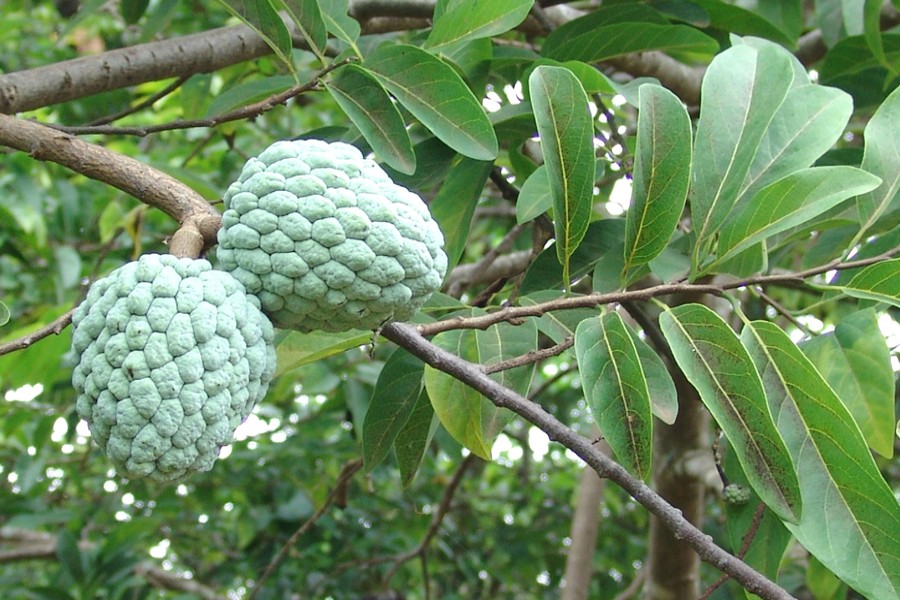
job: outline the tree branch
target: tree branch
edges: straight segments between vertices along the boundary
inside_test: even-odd
[[[758,286],[794,284],[807,278],[831,271],[849,270],[872,265],[900,254],[900,246],[877,256],[851,261],[834,260],[826,264],[801,271],[759,275],[718,283],[699,283],[679,282],[662,284],[645,288],[604,293],[594,293],[582,296],[571,296],[526,306],[508,306],[488,314],[472,317],[456,317],[418,326],[418,332],[427,336],[454,329],[485,329],[500,322],[513,321],[527,317],[538,317],[552,311],[595,307],[608,304],[650,300],[657,297],[678,294],[700,294],[721,295],[727,291],[749,286]]]
[[[25,152],[37,160],[54,162],[93,179],[109,184],[166,213],[175,219],[181,226],[169,245],[172,253],[181,256],[199,256],[202,250],[216,244],[216,234],[221,224],[221,216],[205,199],[187,185],[168,175],[134,159],[34,122],[0,114],[0,144]]]
[[[50,323],[20,338],[1,344],[0,345],[0,356],[16,351],[24,349],[38,341],[53,334],[58,335],[70,324],[75,308],[68,311]]]
[[[478,367],[428,342],[413,326],[392,322],[382,329],[382,334],[428,364],[451,375],[485,395],[498,407],[510,409],[547,433],[550,437],[575,453],[594,469],[600,476],[609,478],[625,490],[696,551],[702,559],[731,576],[749,591],[769,600],[790,600],[791,596],[783,589],[713,543],[710,537],[689,523],[680,512],[665,501],[645,484],[631,476],[625,469],[604,455],[587,439],[581,436],[531,401],[494,381]]]

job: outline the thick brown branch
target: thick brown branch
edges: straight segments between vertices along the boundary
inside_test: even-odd
[[[134,159],[34,122],[0,114],[0,144],[25,152],[37,160],[54,162],[93,179],[109,184],[166,213],[178,221],[184,231],[175,237],[170,248],[173,254],[184,256],[198,256],[202,250],[216,244],[216,236],[221,220],[219,213],[200,195],[182,182]]]
[[[430,365],[451,375],[485,395],[498,407],[510,409],[548,434],[552,440],[557,441],[580,457],[600,475],[614,481],[694,549],[704,560],[718,569],[729,574],[747,590],[769,600],[790,600],[791,596],[786,591],[716,545],[709,536],[689,523],[678,510],[670,505],[645,484],[631,476],[625,469],[599,451],[590,441],[569,428],[539,406],[493,380],[478,367],[432,344],[422,337],[413,326],[392,322],[383,328],[382,334]]]

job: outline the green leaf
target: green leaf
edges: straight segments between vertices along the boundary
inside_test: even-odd
[[[532,7],[534,0],[494,0],[487,2],[480,0],[462,0],[453,4],[451,9],[435,17],[432,30],[424,46],[432,51],[449,45],[469,40],[495,36],[513,29],[524,21]]]
[[[863,36],[842,37],[828,52],[819,69],[819,79],[820,83],[839,87],[853,96],[856,110],[878,106],[893,91],[893,87],[885,87],[885,82],[890,80],[890,73],[872,54]],[[881,36],[885,54],[889,62],[894,65],[900,64],[900,33],[883,32]]]
[[[639,90],[639,110],[631,206],[626,215],[625,270],[649,262],[663,250],[675,229],[683,211],[690,183],[691,157],[691,127],[690,118],[680,100],[672,93],[660,86],[645,84]]]
[[[436,415],[451,436],[475,454],[487,460],[491,460],[491,450],[494,440],[513,416],[510,411],[498,408],[486,398],[454,377],[426,365],[424,378],[425,386]],[[529,320],[518,327],[505,323],[493,326],[484,331],[460,330],[444,332],[434,337],[434,343],[470,362],[487,367],[534,350],[537,345],[537,330],[533,321]],[[534,364],[493,373],[491,377],[503,385],[525,395],[532,379]]]
[[[774,425],[759,376],[750,357],[730,327],[712,310],[700,304],[686,304],[663,312],[660,316],[660,325],[678,364],[728,438],[752,487],[764,502],[784,520],[797,523],[801,513],[801,497],[796,474],[784,443]]]
[[[395,442],[395,438],[407,423],[421,394],[423,385],[424,363],[402,348],[397,348],[385,363],[378,378],[364,421],[362,436],[362,451],[366,473],[370,472],[387,456]]]
[[[288,29],[278,13],[269,0],[219,0],[231,12],[239,18],[259,35],[292,73],[294,69],[290,56],[292,51],[292,40]]]
[[[98,227],[100,234],[100,239],[101,243],[108,243],[124,226],[125,211],[121,203],[117,200],[112,200],[105,205],[98,220]]]
[[[277,363],[276,376],[286,373],[296,368],[365,344],[372,340],[372,333],[353,330],[338,333],[320,332],[313,332],[305,333],[283,330],[276,335],[276,343]]]
[[[327,29],[317,0],[278,0],[284,7],[290,15],[300,32],[308,43],[312,51],[322,62],[326,63],[325,53],[327,41]]]
[[[563,268],[563,281],[567,291],[570,285],[570,259],[586,233],[590,220],[595,168],[594,159],[592,118],[588,109],[587,97],[578,79],[566,68],[549,66],[538,66],[529,77],[529,89],[553,199],[557,257]]]
[[[702,84],[700,117],[696,130],[690,199],[693,226],[697,239],[692,262],[696,270],[706,253],[714,235],[725,221],[740,192],[742,185],[769,125],[787,95],[794,77],[791,59],[787,52],[773,47],[755,48],[745,45],[738,45],[718,55],[708,68]]]
[[[894,407],[895,385],[889,349],[879,327],[876,312],[870,308],[843,317],[837,324],[833,332],[814,337],[800,347],[852,414],[870,447],[883,456],[891,459],[894,448]]]
[[[68,530],[63,530],[57,538],[57,555],[59,559],[61,567],[72,581],[77,584],[83,582],[85,575],[85,570],[84,559],[78,545],[78,541],[72,532]]]
[[[848,199],[876,188],[881,183],[879,178],[855,167],[836,166],[832,167],[815,167],[795,172],[763,188],[751,199],[736,210],[721,228],[717,248],[719,264],[736,256],[745,250],[768,238],[808,222]]]
[[[352,46],[353,46],[359,37],[361,32],[360,26],[358,22],[348,14],[349,10],[349,0],[317,0],[327,31],[339,39]]]
[[[0,326],[6,325],[10,320],[10,311],[7,305],[0,301]]]
[[[884,3],[880,0],[865,0],[864,7],[864,35],[866,42],[874,57],[894,75],[897,75],[894,67],[888,59],[885,52],[882,39],[880,19],[882,6]]]
[[[855,275],[846,286],[840,288],[847,294],[858,298],[887,303],[900,308],[900,259],[891,259],[876,263],[864,268]]]
[[[637,351],[627,327],[618,314],[614,312],[580,322],[576,330],[575,345],[582,388],[594,419],[618,460],[627,470],[643,480],[647,480],[651,472],[652,442],[652,419],[648,387]]]
[[[762,376],[770,408],[798,472],[803,505],[800,522],[787,526],[802,545],[826,566],[857,591],[869,598],[897,599],[900,586],[900,505],[881,475],[853,418],[812,364],[783,331],[772,323],[755,321],[742,331],[742,339]]]
[[[149,4],[149,0],[122,0],[120,4],[120,12],[125,22],[130,25],[135,25],[144,14]]]
[[[414,46],[399,44],[383,45],[365,60],[365,65],[387,90],[424,125],[446,144],[466,156],[480,160],[493,160],[497,156],[498,146],[492,125],[481,105],[453,68],[427,52]]]
[[[394,443],[394,447],[403,486],[408,486],[413,480],[439,423],[427,393],[423,390],[420,394],[406,423],[396,436]]]
[[[861,168],[883,179],[882,186],[860,197],[856,203],[863,231],[868,230],[875,221],[882,215],[900,210],[900,146],[897,142],[900,137],[900,86],[889,95],[866,125],[864,132],[865,149]]]
[[[625,227],[624,219],[601,219],[590,224],[583,241],[572,256],[570,262],[570,275],[569,280],[574,281],[592,272],[598,261],[613,253],[621,262]],[[553,247],[543,250],[528,268],[519,290],[523,294],[529,294],[538,290],[551,289],[557,290],[564,289],[567,281],[564,277],[561,265],[557,258],[556,251]],[[613,283],[618,289],[620,280],[617,276]]]
[[[81,280],[82,261],[81,256],[72,246],[66,245],[61,245],[53,247],[53,253],[59,278],[60,285],[64,289],[69,289],[79,284]]]
[[[839,89],[805,83],[798,85],[795,79],[795,86],[791,88],[783,104],[774,117],[759,145],[759,149],[741,187],[738,205],[750,198],[762,188],[796,171],[810,166],[831,148],[843,133],[853,109],[853,101],[849,95]]]
[[[430,211],[444,233],[445,239],[444,249],[448,257],[448,269],[452,269],[460,260],[466,245],[474,211],[484,191],[484,187],[493,166],[492,162],[475,160],[470,158],[464,158],[452,167],[438,193],[429,204]]]
[[[511,419],[512,414],[504,409],[498,409],[482,395],[453,377],[426,364],[424,375],[424,384],[436,415],[442,424],[452,437],[475,454],[487,460],[491,460],[491,449],[493,440],[500,431],[496,426]],[[474,334],[471,330],[458,330],[440,333],[432,340],[436,345],[455,354],[472,363],[479,363],[479,357]]]
[[[340,68],[334,73],[334,77],[324,82],[327,90],[360,131],[371,146],[374,152],[390,166],[407,175],[414,173],[416,168],[416,157],[402,116],[388,94],[375,77],[371,76],[365,69],[351,64]]]
[[[296,83],[291,76],[274,76],[263,79],[254,80],[240,84],[226,90],[214,98],[207,108],[206,117],[212,117],[229,112],[235,109],[254,103],[291,88]]]
[[[671,25],[658,13],[645,5],[635,5],[629,6],[617,5],[600,8],[582,17],[573,20],[555,29],[547,38],[542,47],[542,55],[561,61],[576,60],[591,63],[626,54],[650,50],[694,52],[713,55],[720,48],[716,41],[693,27],[682,25]]]
[[[717,0],[691,0],[691,4],[702,7],[708,16],[710,26],[742,36],[755,36],[771,40],[789,48],[796,47],[796,39],[790,36],[764,18],[749,10]]]
[[[553,201],[549,177],[545,166],[541,165],[530,174],[522,186],[516,201],[516,219],[519,224],[531,221],[552,208]]]
[[[631,328],[626,328],[632,339],[640,361],[650,396],[651,413],[669,426],[675,422],[678,412],[678,400],[676,388],[668,370],[657,352],[653,349]]]

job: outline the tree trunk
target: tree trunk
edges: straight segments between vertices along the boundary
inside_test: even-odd
[[[681,510],[684,517],[698,528],[702,526],[705,484],[702,474],[687,466],[687,460],[701,452],[710,452],[708,433],[709,416],[693,388],[682,376],[676,376],[675,381],[679,399],[679,415],[672,427],[656,421],[654,435],[653,477],[655,490],[671,504]],[[644,596],[645,600],[688,600],[699,597],[700,589],[700,559],[688,544],[675,538],[669,529],[660,524],[657,518],[651,516],[647,572]]]
[[[600,507],[606,480],[600,478],[592,467],[586,466],[582,472],[578,488],[576,509],[573,516],[570,535],[571,545],[568,552],[561,600],[588,600],[598,533],[599,529]],[[605,454],[610,455],[610,449],[607,443],[602,441],[597,444]]]

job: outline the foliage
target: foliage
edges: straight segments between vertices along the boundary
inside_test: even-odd
[[[18,115],[63,129],[174,177],[215,206],[246,161],[277,140],[311,138],[351,143],[380,162],[395,181],[423,197],[443,231],[450,268],[442,289],[414,317],[420,341],[408,344],[395,328],[373,333],[277,332],[278,371],[268,393],[210,471],[168,486],[123,478],[112,469],[75,412],[69,327],[66,313],[83,299],[91,282],[145,253],[160,252],[179,225],[156,207],[45,158],[41,151],[3,153],[0,178],[0,390],[0,586],[10,598],[359,597],[395,589],[412,598],[558,598],[572,540],[580,447],[565,436],[546,437],[559,421],[576,440],[605,438],[622,470],[607,469],[600,537],[592,543],[590,597],[613,597],[641,578],[663,581],[646,558],[661,538],[646,534],[651,520],[663,518],[645,487],[680,469],[699,487],[711,539],[790,592],[801,597],[900,598],[900,470],[896,464],[895,355],[900,273],[900,105],[897,3],[722,1],[580,3],[450,0],[406,5],[329,0],[85,1],[75,13],[68,2],[7,1],[0,11],[0,99],[14,73],[128,46],[149,59],[144,44],[246,23],[270,49],[213,70],[184,63]],[[692,389],[714,419],[704,450],[704,474],[656,444],[660,429],[683,424]],[[733,580],[710,592],[717,599],[744,595]],[[721,575],[710,565],[699,574],[706,588]],[[0,143],[16,148],[4,124],[0,120]]]

